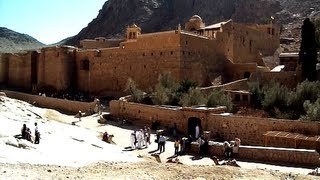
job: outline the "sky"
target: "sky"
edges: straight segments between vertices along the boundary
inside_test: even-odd
[[[58,42],[66,38],[77,34],[93,20],[98,14],[103,5],[108,0],[0,0],[0,27],[5,27],[17,32],[27,34],[35,38],[45,44],[50,44]]]

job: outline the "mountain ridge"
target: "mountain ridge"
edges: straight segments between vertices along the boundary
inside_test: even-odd
[[[277,18],[274,22],[285,26],[292,22],[296,23],[300,23],[302,18],[316,12],[320,12],[320,0],[306,0],[302,2],[298,0],[211,0],[108,0],[99,12],[98,16],[89,23],[87,27],[83,28],[78,34],[66,41],[67,45],[78,45],[80,40],[88,38],[102,37],[111,38],[122,38],[126,27],[131,24],[135,23],[142,28],[143,33],[162,31],[176,28],[179,24],[184,25],[192,15],[197,14],[201,16],[207,25],[231,19],[236,22],[243,23],[263,23],[270,22],[271,15]]]
[[[16,32],[5,27],[0,27],[0,53],[12,53],[21,51],[34,49],[38,49],[42,47],[47,46],[36,39],[26,34]]]

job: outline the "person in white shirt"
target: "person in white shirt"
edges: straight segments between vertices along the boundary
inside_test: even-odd
[[[131,145],[131,149],[135,150],[133,149],[135,149],[136,139],[136,133],[134,132],[133,133],[132,132],[130,137]]]
[[[198,123],[195,128],[195,139],[198,139],[199,138],[200,130]]]

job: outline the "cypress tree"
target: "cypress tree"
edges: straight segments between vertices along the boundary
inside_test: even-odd
[[[317,57],[317,46],[315,34],[315,27],[313,23],[311,22],[309,18],[306,18],[303,23],[301,33],[301,38],[302,38],[299,55],[299,63],[301,63],[302,67],[302,80],[308,79],[310,81],[316,81],[317,79],[316,71]]]

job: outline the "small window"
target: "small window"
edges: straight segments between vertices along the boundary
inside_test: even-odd
[[[144,69],[146,69],[146,65],[144,65]]]
[[[153,53],[151,53],[151,56],[153,56]]]
[[[275,33],[275,29],[273,27],[272,29],[272,35],[276,34]]]
[[[234,100],[235,102],[239,102],[240,100],[240,94],[235,94],[234,96]]]
[[[188,41],[186,41],[186,45],[188,45]]]
[[[248,95],[242,95],[242,100],[244,101],[248,101]]]
[[[244,78],[250,78],[250,72],[245,72],[244,74]]]
[[[182,52],[183,56],[185,53],[183,50]]]
[[[191,52],[188,52],[189,55],[191,55]]]
[[[114,69],[116,70],[117,68],[115,65]]]
[[[160,56],[164,53],[160,52]]]
[[[59,57],[59,52],[57,52],[56,57]]]
[[[145,56],[145,53],[143,53],[143,56]]]
[[[80,64],[80,70],[83,70],[88,71],[90,67],[89,68],[90,64],[88,59],[85,60],[81,61]]]
[[[173,55],[173,51],[171,51],[171,55]]]

